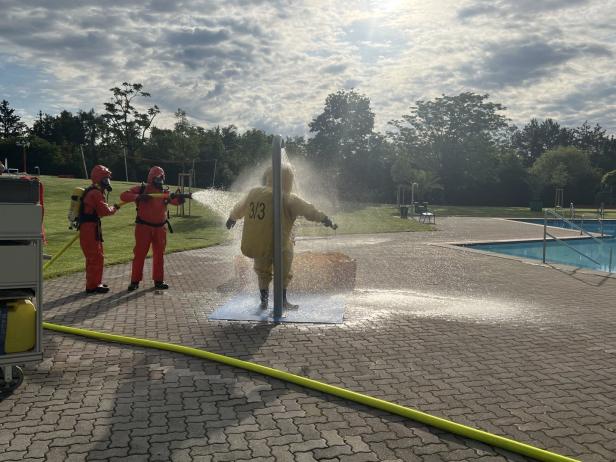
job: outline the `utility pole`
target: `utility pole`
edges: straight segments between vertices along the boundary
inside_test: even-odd
[[[215,182],[215,178],[217,162],[217,159],[214,159],[214,167],[212,183],[212,188],[214,188]]]
[[[126,146],[123,146],[124,157],[125,171],[126,182],[130,181],[129,180],[128,177],[127,160],[127,153]]]
[[[414,199],[414,188],[419,185],[417,184],[419,183],[413,182],[411,186],[411,203],[412,215],[413,217],[415,212]]]
[[[80,148],[82,160],[84,172],[84,178],[87,179],[88,179],[88,175],[86,163],[82,145],[80,145]]]
[[[26,151],[30,144],[30,142],[25,140],[21,141],[17,141],[15,146],[19,146],[23,147],[23,172],[27,174],[27,153]]]

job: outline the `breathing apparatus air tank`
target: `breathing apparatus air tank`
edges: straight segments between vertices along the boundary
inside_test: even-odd
[[[79,225],[79,216],[81,204],[81,200],[86,188],[76,187],[71,195],[71,199],[68,214],[69,229],[78,229]]]

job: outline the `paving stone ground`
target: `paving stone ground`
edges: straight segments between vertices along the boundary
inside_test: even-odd
[[[445,247],[440,244],[456,241],[541,237],[540,227],[497,219],[440,218],[435,232],[346,236],[298,240],[297,250],[340,251],[356,259],[358,267],[355,291],[347,295],[345,322],[340,325],[280,325],[207,320],[208,315],[236,292],[232,258],[238,251],[237,244],[174,254],[166,257],[167,280],[172,288],[162,295],[154,292],[149,281],[137,292],[127,293],[129,265],[108,267],[105,274],[113,292],[95,296],[82,296],[83,274],[48,281],[45,286],[45,319],[50,322],[184,344],[282,369],[390,401],[586,461],[616,461],[616,279],[586,271],[533,264]],[[45,360],[38,365],[25,367],[26,379],[20,390],[0,403],[0,461],[81,461],[86,460],[159,461],[522,461],[528,459],[373,409],[272,379],[211,362],[160,351],[105,343],[46,331],[44,340]]]

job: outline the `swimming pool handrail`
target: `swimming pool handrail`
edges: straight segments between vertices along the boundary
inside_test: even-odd
[[[597,238],[590,233],[564,217],[556,212],[549,209],[545,209],[545,215],[550,214],[555,217],[570,225],[575,229],[579,230],[581,234],[585,234],[592,239],[598,243],[603,247],[604,242]]]
[[[563,244],[575,252],[584,257],[585,257],[590,260],[594,263],[600,266],[602,265],[601,263],[589,256],[585,254],[569,244],[565,241],[547,232],[545,233],[548,237],[549,236],[558,242]],[[544,259],[543,263],[545,263],[545,256]],[[611,264],[610,266],[610,273],[611,271]]]

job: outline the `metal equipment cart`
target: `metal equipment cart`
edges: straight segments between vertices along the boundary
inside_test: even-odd
[[[43,243],[42,228],[42,207],[39,201],[39,183],[37,179],[22,178],[14,175],[1,175],[0,180],[0,301],[30,299],[36,306],[35,344],[34,348],[26,352],[0,354],[0,392],[17,387],[23,379],[22,372],[18,366],[29,363],[42,361],[42,322],[43,316],[42,247]]]

